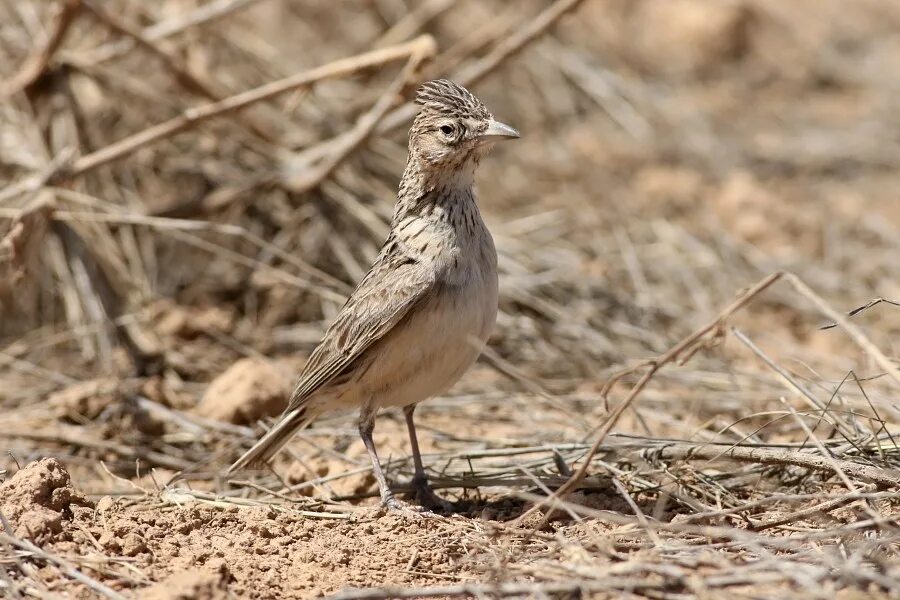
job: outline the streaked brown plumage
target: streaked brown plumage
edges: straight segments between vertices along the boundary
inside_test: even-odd
[[[386,483],[372,440],[375,414],[381,407],[404,407],[413,452],[417,501],[428,504],[441,503],[428,486],[420,456],[413,421],[413,410],[418,402],[441,393],[454,384],[477,357],[495,322],[497,306],[497,259],[493,241],[478,211],[473,188],[474,171],[489,142],[518,137],[516,130],[494,120],[484,105],[467,90],[445,79],[423,83],[415,99],[422,107],[410,130],[408,162],[400,185],[390,233],[377,259],[338,314],[307,363],[287,409],[275,426],[230,468],[229,472],[268,461],[295,433],[324,411],[360,407],[359,430],[371,457],[384,504],[393,509],[400,506]]]

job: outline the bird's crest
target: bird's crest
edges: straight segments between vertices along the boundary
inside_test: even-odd
[[[438,79],[426,82],[418,88],[416,96],[416,103],[435,112],[446,116],[462,118],[491,119],[491,114],[483,103],[465,88],[451,81],[444,79]]]

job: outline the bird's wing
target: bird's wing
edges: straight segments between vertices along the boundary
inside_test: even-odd
[[[343,307],[308,360],[290,400],[288,410],[299,408],[308,397],[345,370],[368,348],[392,329],[408,312],[411,308],[427,297],[433,288],[435,280],[435,273],[425,265],[395,251],[389,252],[387,244],[386,249],[357,287]]]

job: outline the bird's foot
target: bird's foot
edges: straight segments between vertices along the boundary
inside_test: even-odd
[[[452,513],[454,509],[454,504],[436,494],[433,489],[425,478],[414,477],[411,483],[413,489],[412,496],[415,502],[422,507],[432,510],[436,510],[448,513]]]
[[[382,497],[382,505],[389,513],[416,518],[425,517],[437,516],[435,513],[422,506],[408,503],[398,499],[393,494]]]

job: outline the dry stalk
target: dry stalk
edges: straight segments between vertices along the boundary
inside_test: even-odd
[[[839,326],[844,329],[856,345],[873,359],[896,383],[900,385],[900,369],[877,348],[860,330],[857,326],[849,322],[847,318],[829,305],[796,275],[791,273],[786,273],[785,276],[797,292],[809,300],[823,313]]]
[[[312,156],[325,154],[314,166],[307,166],[302,155],[296,159],[302,168],[307,167],[298,176],[287,175],[285,182],[288,188],[297,193],[305,192],[317,186],[332,173],[334,169],[368,138],[389,109],[396,105],[404,88],[414,81],[423,62],[433,57],[436,52],[436,46],[430,37],[423,37],[410,56],[405,66],[400,73],[378,98],[369,110],[359,117],[355,126],[350,130],[334,139],[311,148],[309,152]]]
[[[817,411],[821,413],[823,420],[828,412],[828,406],[824,404],[818,399],[804,386],[800,383],[785,370],[779,366],[742,332],[732,327],[732,332],[736,339],[747,347],[770,368],[779,375],[780,380],[784,382],[787,388],[803,397]],[[835,420],[834,426],[848,439],[852,439],[858,432],[849,424],[832,415]]]
[[[83,6],[89,11],[100,21],[116,32],[134,40],[136,45],[148,51],[159,59],[165,67],[174,77],[176,81],[192,93],[200,95],[212,101],[220,101],[225,92],[215,81],[195,72],[172,52],[161,46],[158,42],[145,37],[139,29],[131,25],[118,16],[109,12],[94,0],[81,0]],[[239,122],[245,123],[250,131],[255,135],[270,143],[275,142],[274,138],[268,134],[262,126],[255,123],[249,114],[238,114]]]
[[[191,466],[191,462],[139,446],[133,446],[90,437],[86,433],[68,431],[60,429],[56,431],[7,431],[1,437],[8,439],[23,439],[53,443],[105,452],[113,453],[123,459],[130,460],[140,459],[148,464],[178,471],[185,470]]]
[[[43,47],[28,58],[19,71],[13,78],[0,88],[0,99],[8,98],[23,90],[28,90],[37,84],[40,79],[47,73],[55,54],[63,42],[70,27],[82,6],[81,0],[61,0],[57,13],[51,26],[51,32]]]
[[[488,75],[542,34],[566,14],[579,6],[584,0],[557,0],[535,17],[527,22],[508,37],[502,40],[491,52],[451,76],[454,80],[465,86],[473,85]],[[379,133],[389,131],[398,127],[409,121],[414,115],[417,109],[414,104],[408,103],[392,111],[381,123],[377,129]]]
[[[664,354],[649,363],[649,368],[632,388],[626,397],[610,414],[601,427],[593,444],[576,472],[553,496],[557,499],[564,499],[579,483],[586,475],[592,460],[611,430],[624,412],[637,397],[659,369],[671,362],[678,360],[685,351],[689,353],[702,342],[707,334],[721,330],[726,319],[742,308],[754,298],[779,280],[784,274],[779,272],[768,276],[741,294],[737,300],[720,312],[717,317],[681,341]],[[539,503],[519,518],[520,523],[526,518],[541,508]],[[545,518],[549,518],[549,513]]]
[[[855,462],[803,452],[781,449],[758,447],[732,446],[724,449],[720,447],[690,444],[662,444],[657,447],[649,448],[640,452],[641,456],[649,460],[711,460],[732,459],[737,461],[772,465],[791,465],[837,475],[842,472],[851,477],[870,481],[879,485],[893,487],[900,486],[900,470],[864,465]]]
[[[323,80],[344,77],[377,66],[418,55],[426,56],[433,53],[434,42],[432,36],[424,35],[409,42],[386,48],[372,51],[332,62],[309,71],[278,80],[215,102],[188,109],[179,116],[150,127],[94,152],[77,158],[68,165],[60,168],[49,176],[49,183],[58,184],[89,172],[101,166],[129,155],[140,149],[193,127],[208,120],[240,110],[252,104],[273,98],[286,92],[306,87]],[[34,189],[38,182],[33,176],[0,191],[0,205],[27,190]]]
[[[183,15],[164,20],[140,30],[140,37],[150,42],[156,42],[175,35],[190,28],[206,25],[250,7],[265,0],[213,0],[195,8]],[[90,51],[84,56],[80,56],[78,62],[95,65],[123,55],[130,51],[137,39],[133,38],[108,43]]]
[[[876,297],[863,305],[848,311],[847,316],[849,317],[853,317],[866,311],[882,303],[897,307],[900,307],[900,301],[891,300],[881,297]],[[822,330],[832,329],[838,326],[838,323],[833,322],[819,328]]]
[[[80,571],[66,561],[43,550],[27,540],[17,538],[6,533],[0,533],[0,543],[17,548],[26,552],[31,556],[43,561],[56,567],[67,576],[83,584],[100,596],[114,600],[125,600],[124,596]]]

